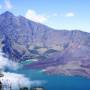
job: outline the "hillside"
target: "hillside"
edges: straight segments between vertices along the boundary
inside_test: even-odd
[[[72,75],[72,74],[88,76],[90,75],[90,37],[90,33],[83,32],[78,30],[74,30],[70,31],[66,30],[56,30],[48,27],[39,23],[34,22],[29,20],[22,16],[16,16],[11,13],[7,11],[7,12],[4,13],[0,15],[0,46],[9,58],[13,60],[21,62],[23,61],[27,61],[27,63],[31,63],[33,64],[24,65],[27,67],[33,69],[43,69],[44,72],[55,74],[60,74]]]

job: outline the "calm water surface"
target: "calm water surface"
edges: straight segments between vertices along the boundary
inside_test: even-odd
[[[46,90],[90,90],[90,80],[82,77],[72,76],[74,77],[65,76],[55,75],[57,76],[53,75],[47,75],[43,73],[41,73],[38,71],[30,70],[26,69],[22,69],[24,70],[20,70],[17,72],[24,74],[28,77],[33,80],[43,80],[47,82],[42,84],[42,85],[45,89]]]

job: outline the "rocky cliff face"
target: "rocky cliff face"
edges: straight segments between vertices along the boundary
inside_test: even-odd
[[[21,59],[21,56],[23,60],[26,55],[27,59],[29,59],[30,49],[32,49],[36,47],[38,47],[42,49],[42,48],[45,49],[52,49],[60,51],[60,52],[69,48],[71,50],[73,47],[73,50],[78,49],[78,53],[81,54],[79,49],[83,48],[82,52],[83,54],[83,50],[89,50],[90,44],[90,34],[88,33],[83,32],[79,31],[75,31],[59,30],[55,30],[44,25],[28,20],[25,18],[21,16],[15,16],[11,13],[7,11],[7,12],[4,13],[0,15],[0,34],[1,34],[0,36],[3,37],[3,41],[4,45],[3,50],[8,54],[10,54],[11,52],[10,58],[12,54],[12,57],[17,59]],[[20,54],[20,58],[19,56]]]
[[[0,46],[7,55],[13,60],[15,60],[19,61],[28,60],[33,61],[33,63],[29,65],[26,65],[26,67],[33,68],[39,68],[44,69],[49,72],[53,70],[54,70],[53,73],[60,73],[58,69],[64,68],[63,73],[65,72],[66,68],[63,67],[66,65],[67,65],[69,72],[72,65],[76,66],[73,68],[79,67],[87,68],[89,67],[90,59],[90,33],[83,32],[78,30],[69,31],[65,30],[56,30],[48,27],[39,23],[34,22],[27,19],[21,16],[15,16],[11,13],[7,11],[7,12],[4,13],[0,15]],[[61,67],[60,65],[65,65]],[[85,62],[84,64],[82,63]],[[79,74],[79,69],[78,72]],[[89,63],[86,63],[87,62]]]

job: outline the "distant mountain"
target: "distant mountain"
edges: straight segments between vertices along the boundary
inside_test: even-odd
[[[25,66],[32,69],[40,69],[47,73],[54,74],[58,74],[75,75],[79,75],[90,76],[90,33],[83,32],[78,30],[74,30],[70,31],[66,30],[56,30],[48,27],[39,23],[34,22],[29,20],[24,17],[20,16],[15,16],[11,13],[7,11],[7,12],[4,13],[0,15],[0,46],[6,54],[10,59],[15,60],[20,62],[25,61],[22,63],[27,63]],[[34,63],[31,63],[32,62]]]

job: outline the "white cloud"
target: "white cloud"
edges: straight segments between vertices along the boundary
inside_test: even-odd
[[[0,80],[3,84],[4,85],[10,85],[11,83],[12,90],[19,90],[20,87],[28,87],[29,88],[34,85],[39,86],[40,86],[44,83],[48,83],[46,81],[42,80],[32,80],[26,77],[25,75],[21,74],[14,73],[8,72],[3,72],[1,73],[5,76],[3,77],[1,77]],[[5,88],[5,90],[6,90],[6,89]]]
[[[31,83],[29,79],[23,75],[9,72],[4,72],[4,69],[7,68],[12,68],[16,69],[17,68],[17,64],[14,62],[10,60],[9,60],[2,55],[4,55],[0,49],[0,74],[2,72],[4,75],[4,77],[1,77],[0,80],[0,82],[1,80],[4,85],[7,83],[8,83],[7,80],[9,80],[10,85],[11,83],[13,88],[17,88],[18,87],[18,81],[22,81],[20,82],[19,83],[22,87],[23,86],[29,86]],[[24,85],[22,82],[24,82],[25,81]],[[18,65],[18,67],[19,67],[19,66]]]
[[[0,5],[0,9],[2,9],[2,5]]]
[[[37,80],[30,80],[30,78],[26,77],[22,74],[20,74],[9,72],[5,72],[4,69],[9,67],[10,68],[17,69],[17,67],[19,67],[17,63],[8,59],[9,58],[5,58],[3,53],[2,52],[1,48],[0,51],[0,73],[1,73],[5,76],[1,77],[0,76],[0,80],[3,84],[3,85],[7,86],[5,85],[10,85],[11,84],[12,85],[12,89],[15,90],[19,90],[20,87],[27,87],[29,88],[33,85],[37,85],[39,86],[43,83],[47,83],[45,81]],[[26,83],[23,83],[24,82]]]
[[[71,12],[68,12],[68,14],[67,12],[65,16],[67,17],[71,17],[75,16],[75,13]]]
[[[19,88],[22,87],[26,87],[24,86],[29,87],[30,87],[32,83],[32,81],[28,79],[28,78],[21,74],[19,74],[8,72],[2,72],[4,75],[4,77],[1,77],[0,80],[3,84],[4,85],[10,85],[11,84],[13,90],[19,90]],[[21,83],[24,82],[26,83]],[[19,86],[20,86],[20,87],[19,87]]]
[[[33,21],[43,23],[47,20],[47,19],[48,18],[43,15],[39,14],[34,10],[28,10],[25,15],[25,17]]]
[[[7,9],[12,9],[13,6],[10,0],[5,0],[4,3],[4,8]]]
[[[4,57],[2,51],[0,49],[0,70],[2,70],[6,69],[6,68],[15,70],[19,68],[19,67],[18,63],[15,62],[7,59],[7,58]]]

